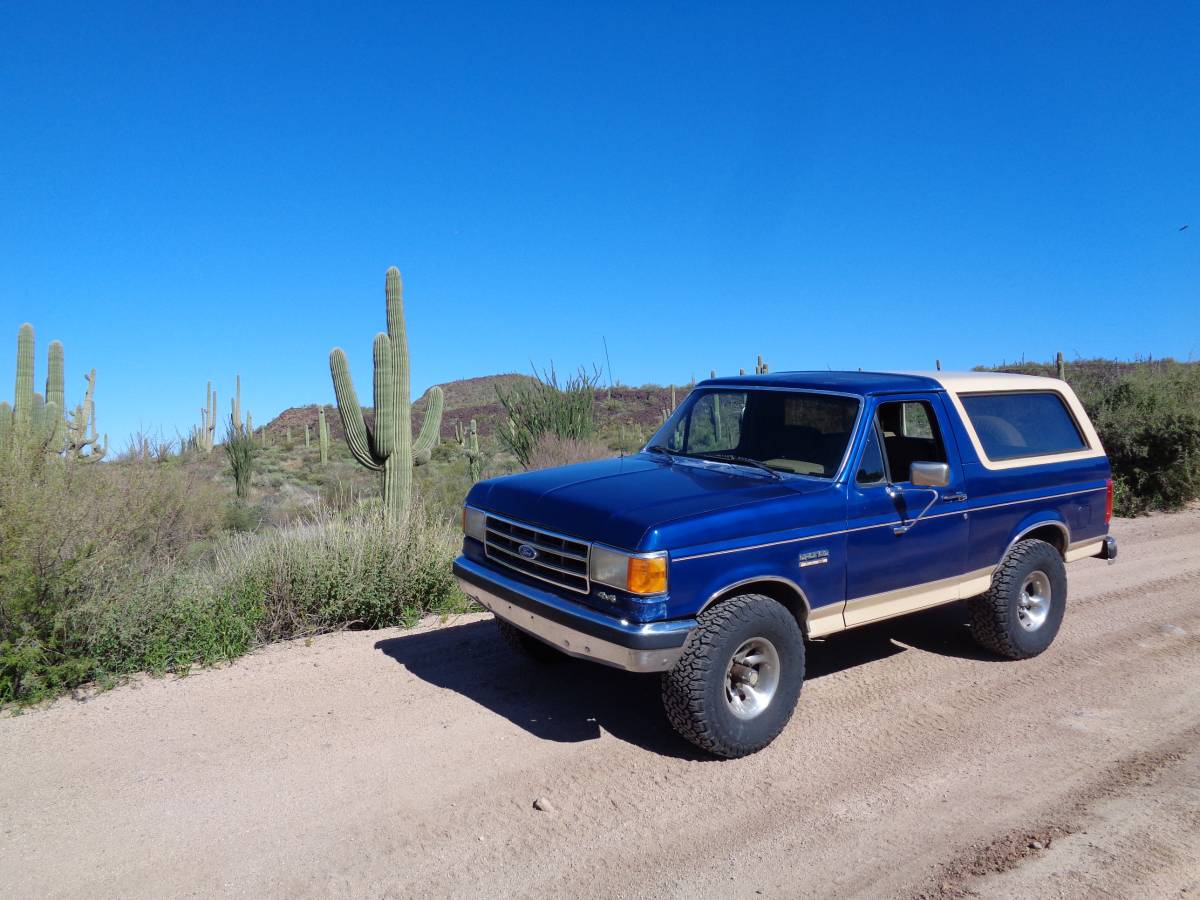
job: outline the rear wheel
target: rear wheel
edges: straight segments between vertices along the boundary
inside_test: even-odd
[[[745,756],[764,748],[784,729],[794,710],[804,677],[804,645],[802,632],[792,614],[776,601],[763,595],[745,594],[720,603],[700,614],[698,625],[678,663],[662,677],[662,700],[671,725],[685,738],[708,753],[729,758]]]
[[[564,659],[565,655],[553,647],[527,633],[508,622],[497,617],[495,621],[503,641],[519,655],[543,663],[552,663]]]
[[[1012,659],[1023,659],[1038,655],[1051,645],[1060,627],[1067,599],[1067,578],[1063,559],[1054,547],[1040,540],[1023,540],[1013,546],[996,571],[990,591],[968,601],[972,634],[978,643],[997,654]]]

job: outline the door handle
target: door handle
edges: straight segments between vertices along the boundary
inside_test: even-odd
[[[962,502],[968,500],[968,494],[961,492],[943,494],[941,498],[943,502]]]

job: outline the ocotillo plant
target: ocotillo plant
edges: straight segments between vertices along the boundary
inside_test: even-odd
[[[374,376],[374,428],[368,429],[354,388],[345,354],[341,348],[334,348],[329,356],[338,409],[351,453],[358,462],[367,468],[382,473],[384,510],[390,520],[403,523],[407,515],[411,491],[413,464],[431,451],[439,434],[443,403],[440,388],[431,389],[428,413],[416,442],[412,439],[409,358],[404,315],[402,282],[398,269],[392,267],[387,270],[385,281],[387,332],[376,334],[373,346]]]
[[[318,410],[318,425],[320,452],[320,461],[323,466],[328,463],[329,451],[329,434],[324,407]]]

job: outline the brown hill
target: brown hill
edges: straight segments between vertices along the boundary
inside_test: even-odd
[[[523,380],[531,380],[530,376],[511,373],[458,380],[441,385],[444,396],[444,408],[441,432],[443,440],[453,438],[455,423],[467,424],[472,418],[476,419],[481,436],[491,436],[506,418],[503,408],[497,398],[496,389]],[[597,389],[595,407],[596,421],[599,427],[620,423],[648,428],[660,421],[663,410],[671,406],[672,388],[654,385],[637,387],[622,386]],[[287,409],[266,426],[273,436],[282,436],[290,426],[294,440],[301,440],[307,423],[315,441],[319,406],[314,404]],[[336,406],[325,406],[332,439],[340,441],[345,438]],[[427,393],[413,403],[413,431],[419,432],[428,404]],[[682,402],[689,390],[688,386],[676,387],[676,402]],[[365,408],[364,413],[368,423],[373,423],[373,411]]]

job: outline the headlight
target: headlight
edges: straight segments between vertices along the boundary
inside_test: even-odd
[[[656,594],[665,593],[667,589],[667,557],[665,553],[649,555],[631,555],[593,544],[591,551],[590,574],[591,580],[637,594]]]
[[[483,511],[464,505],[462,520],[463,533],[467,536],[484,542],[486,535],[486,515]]]

